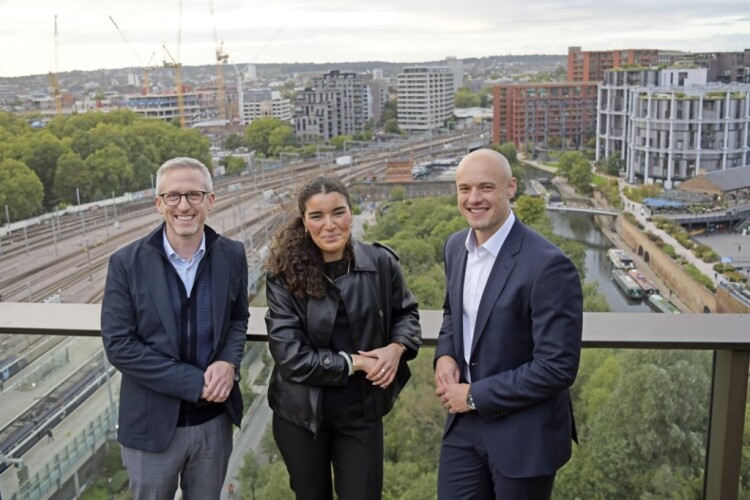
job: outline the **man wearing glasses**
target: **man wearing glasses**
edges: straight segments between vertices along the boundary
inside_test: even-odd
[[[157,170],[155,206],[165,222],[147,236],[117,251],[111,256],[102,306],[101,330],[105,349],[110,362],[122,373],[118,435],[134,499],[173,500],[179,483],[185,500],[219,499],[232,447],[232,423],[239,426],[242,410],[238,368],[243,350],[249,314],[247,296],[247,261],[242,243],[220,236],[204,223],[215,201],[210,173],[202,163],[192,158],[176,158],[166,162]]]

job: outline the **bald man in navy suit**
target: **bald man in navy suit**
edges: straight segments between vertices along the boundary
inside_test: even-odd
[[[460,162],[456,174],[458,208],[471,227],[450,236],[445,245],[446,296],[443,319],[435,355],[436,393],[449,412],[443,436],[438,477],[438,499],[443,500],[472,499],[537,500],[550,498],[557,470],[569,460],[575,432],[569,388],[576,378],[580,358],[582,323],[582,294],[579,275],[574,265],[556,246],[518,220],[509,207],[516,190],[516,180],[505,157],[489,149],[473,151]]]

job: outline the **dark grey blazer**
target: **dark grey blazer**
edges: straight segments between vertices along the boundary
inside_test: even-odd
[[[117,251],[111,256],[102,305],[101,328],[105,350],[112,365],[122,373],[120,401],[118,439],[125,446],[149,452],[163,451],[169,444],[176,428],[181,400],[197,403],[204,385],[204,370],[179,360],[179,335],[173,312],[165,269],[170,264],[163,250],[163,224],[149,235]],[[210,265],[214,331],[214,349],[208,364],[221,359],[239,366],[242,355],[249,316],[247,294],[247,262],[243,244],[218,235],[205,225],[206,243],[205,265]],[[236,383],[223,407],[235,424],[239,425],[242,415],[242,400],[239,388]]]

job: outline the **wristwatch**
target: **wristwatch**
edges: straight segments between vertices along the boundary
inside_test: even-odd
[[[476,410],[476,406],[474,402],[473,398],[470,387],[466,397],[466,403],[469,409],[473,411]]]

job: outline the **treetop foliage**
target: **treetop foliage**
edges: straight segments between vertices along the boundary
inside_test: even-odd
[[[32,129],[23,119],[0,111],[0,161],[8,159],[17,161],[30,169],[43,188],[43,198],[31,206],[27,204],[9,206],[16,219],[28,217],[61,203],[76,203],[76,187],[83,203],[122,193],[151,187],[151,177],[162,163],[177,156],[190,156],[198,159],[211,168],[208,139],[195,130],[181,129],[165,122],[147,119],[129,110],[118,110],[107,113],[95,112],[56,117],[43,129]],[[34,184],[34,178],[23,175],[17,182]],[[0,190],[4,191],[9,188],[0,181]],[[24,185],[25,190],[33,188]]]

